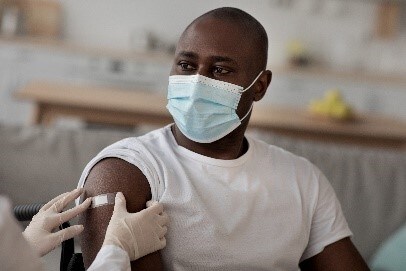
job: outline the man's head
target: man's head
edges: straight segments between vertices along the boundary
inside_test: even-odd
[[[171,71],[171,75],[183,75],[200,74],[215,79],[231,83],[245,87],[249,86],[258,74],[266,69],[268,45],[268,40],[266,32],[262,25],[253,17],[247,13],[237,8],[224,7],[212,10],[204,14],[197,18],[185,29],[180,38],[176,49],[175,60]],[[263,96],[271,80],[271,74],[269,71],[262,74],[255,85],[250,88],[255,90],[244,93],[242,100],[250,99],[248,106],[243,106],[243,101],[237,112],[240,117],[248,110],[252,102],[260,100]]]
[[[199,74],[213,79],[230,83],[246,88],[252,83],[259,73],[263,72],[252,86],[246,91],[243,94],[238,105],[236,112],[240,119],[249,112],[253,102],[262,99],[271,80],[272,73],[266,70],[267,59],[268,41],[266,32],[262,25],[254,18],[244,11],[234,8],[225,7],[216,9],[208,12],[195,19],[184,31],[180,38],[176,49],[174,62],[171,71],[171,75],[190,75]],[[249,117],[242,122],[243,124],[237,130],[245,130]]]
[[[247,44],[255,55],[255,63],[252,63],[257,66],[258,71],[265,70],[267,62],[268,46],[268,39],[267,34],[264,28],[254,17],[242,10],[236,8],[225,7],[212,10],[196,18],[186,29],[183,33],[182,36],[186,34],[187,30],[194,25],[207,19],[213,19],[218,21],[216,22],[224,22],[214,27],[218,28],[229,34],[234,33],[229,31],[237,31],[239,35],[235,38],[239,39],[236,44],[238,47],[243,43]]]

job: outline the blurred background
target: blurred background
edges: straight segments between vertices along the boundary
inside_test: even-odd
[[[378,251],[406,222],[406,1],[366,0],[215,0],[198,1],[174,0],[168,1],[98,0],[0,0],[0,193],[6,195],[16,204],[44,202],[61,193],[74,188],[86,163],[104,147],[124,137],[140,135],[172,121],[165,108],[168,77],[177,40],[184,29],[192,20],[209,10],[224,6],[237,7],[251,14],[263,24],[269,36],[269,52],[268,67],[273,73],[273,79],[266,95],[254,108],[249,131],[252,135],[305,157],[317,165],[326,175],[335,189],[354,235],[354,241],[364,257],[371,263],[378,256]],[[57,270],[59,258],[55,253],[46,259],[48,270]],[[406,255],[406,240],[389,255]],[[398,269],[384,269],[376,263],[377,270],[406,270],[405,265]],[[397,262],[385,254],[379,258]]]
[[[179,35],[194,18],[211,9],[222,6],[235,6],[247,11],[259,20],[267,30],[270,39],[269,54],[269,67],[274,73],[274,79],[264,101],[271,104],[305,107],[313,99],[319,97],[328,89],[337,88],[358,111],[378,113],[406,119],[406,107],[402,105],[406,100],[406,5],[403,1],[343,0],[330,0],[208,1],[192,3],[183,0],[167,1],[143,1],[73,0],[67,1],[1,0],[0,72],[0,118],[1,122],[28,123],[32,109],[32,102],[23,102],[15,98],[14,94],[30,81],[39,80],[132,89],[143,89],[165,94],[172,54]]]

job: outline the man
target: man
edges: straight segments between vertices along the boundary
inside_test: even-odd
[[[260,23],[247,13],[235,8],[219,8],[202,15],[191,23],[182,34],[177,46],[168,89],[168,108],[176,123],[137,138],[129,138],[109,146],[90,162],[82,174],[79,186],[84,186],[89,196],[121,190],[128,200],[127,209],[134,212],[141,210],[150,199],[162,202],[171,220],[167,238],[167,247],[160,253],[152,254],[132,263],[133,270],[204,270],[297,270],[299,266],[303,270],[369,270],[349,238],[351,234],[333,190],[321,172],[306,160],[263,142],[244,136],[254,102],[261,100],[271,81],[272,73],[266,69],[268,40],[266,32]],[[82,246],[86,266],[90,265],[101,245],[112,209],[108,207],[89,211],[84,217],[85,228]]]

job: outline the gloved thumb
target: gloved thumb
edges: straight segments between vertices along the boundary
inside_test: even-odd
[[[146,207],[150,207],[154,205],[158,204],[158,201],[150,200],[146,202]]]
[[[126,201],[124,195],[123,196],[122,192],[117,192],[115,197],[115,201],[114,212],[115,213],[127,212],[126,205]]]

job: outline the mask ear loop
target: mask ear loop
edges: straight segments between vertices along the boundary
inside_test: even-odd
[[[238,92],[242,93],[246,91],[254,85],[258,78],[262,75],[263,71],[261,71],[253,81],[248,87]]]
[[[253,103],[250,108],[246,114],[241,120],[240,118],[240,122],[242,122],[249,114],[252,110],[253,108]]]
[[[240,92],[240,93],[244,92],[253,86],[254,84],[261,75],[264,72],[262,71],[261,71],[249,86],[245,89],[241,91]],[[241,121],[239,122],[242,122],[249,114],[252,111],[253,107],[253,102],[250,108],[243,118],[239,120]]]

